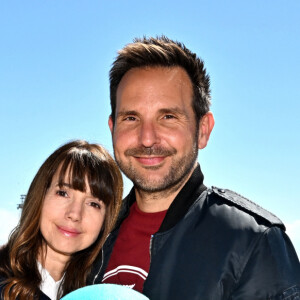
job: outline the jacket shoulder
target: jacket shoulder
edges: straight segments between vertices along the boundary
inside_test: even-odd
[[[245,211],[250,214],[263,219],[269,224],[272,226],[276,226],[281,227],[285,231],[285,227],[282,221],[276,216],[270,212],[261,207],[257,204],[235,192],[230,190],[216,187],[213,186],[208,192],[210,193],[208,194],[214,195],[232,205],[237,207],[242,210]]]

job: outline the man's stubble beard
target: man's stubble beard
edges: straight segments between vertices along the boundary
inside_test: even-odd
[[[150,176],[139,174],[139,171],[133,166],[131,161],[124,163],[119,159],[115,156],[116,161],[122,171],[134,184],[135,188],[143,192],[149,193],[153,193],[171,190],[177,186],[181,186],[180,183],[185,181],[190,173],[194,169],[195,163],[197,159],[198,153],[198,149],[197,140],[195,137],[191,150],[188,154],[181,158],[175,158],[175,154],[177,153],[177,150],[173,148],[170,150],[151,150],[151,148],[135,149],[131,149],[127,150],[127,155],[132,155],[135,153],[147,153],[152,152],[157,154],[159,153],[168,152],[173,159],[171,161],[171,165],[168,172],[164,178],[160,178],[155,180],[150,178]],[[152,171],[158,170],[161,166],[143,166],[144,170],[148,169]],[[198,137],[198,132],[196,136]]]

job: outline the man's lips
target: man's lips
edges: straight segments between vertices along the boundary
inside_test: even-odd
[[[135,156],[135,159],[140,163],[144,165],[149,165],[149,166],[153,165],[157,165],[161,163],[165,158],[166,157],[152,157],[154,156],[147,157],[143,157]]]
[[[58,229],[64,236],[69,237],[74,237],[78,236],[81,232],[76,229],[66,227],[62,226],[57,226]]]
[[[155,146],[157,147],[149,147],[151,148],[141,147],[127,149],[124,153],[128,158],[130,156],[135,158],[137,162],[141,164],[142,165],[152,167],[157,167],[168,157],[176,154],[177,152],[175,148],[166,149],[166,148]]]

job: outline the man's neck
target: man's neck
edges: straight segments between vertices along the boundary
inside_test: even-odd
[[[197,165],[196,163],[195,165],[188,174],[179,182],[175,185],[162,191],[154,192],[149,192],[139,189],[135,186],[135,192],[137,204],[140,210],[144,212],[148,212],[150,213],[162,211],[167,210],[170,206],[177,195],[188,180],[191,176]]]

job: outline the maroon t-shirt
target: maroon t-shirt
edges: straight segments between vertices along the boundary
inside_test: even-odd
[[[102,282],[107,283],[119,284],[127,286],[142,293],[144,282],[148,275],[150,264],[150,240],[152,235],[157,232],[166,214],[167,210],[161,212],[149,213],[142,212],[138,207],[136,202],[131,206],[129,215],[122,223],[119,234],[116,241],[105,273]]]

